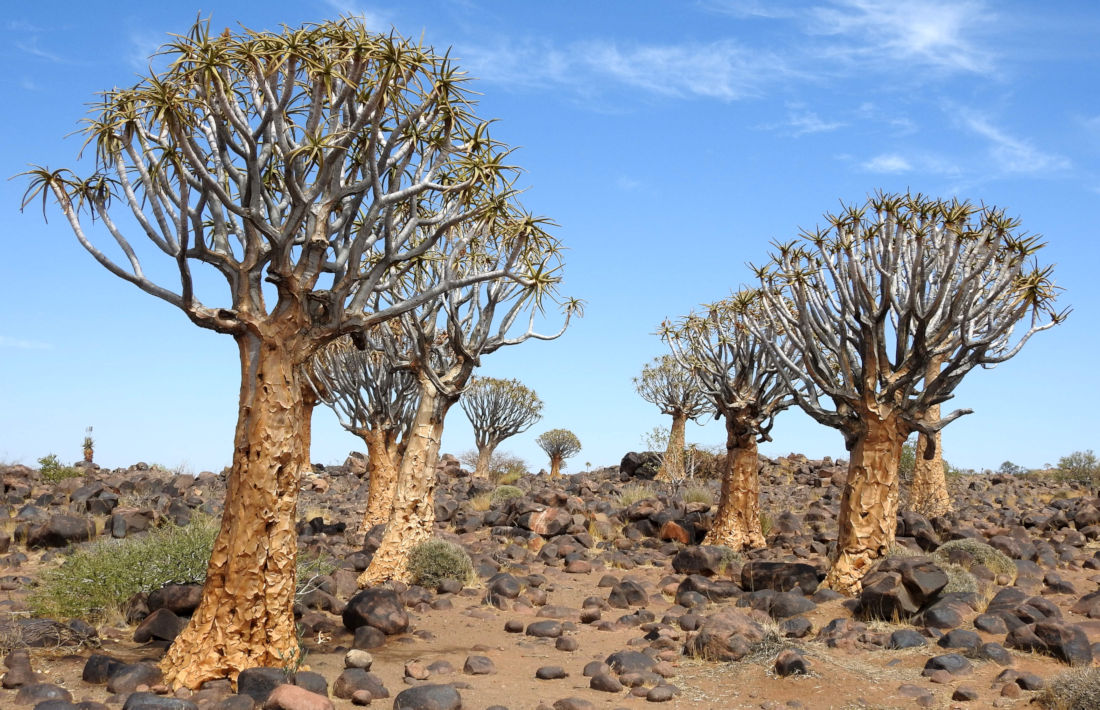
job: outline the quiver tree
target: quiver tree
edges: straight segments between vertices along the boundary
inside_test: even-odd
[[[929,416],[930,408],[947,400],[964,376],[977,366],[989,368],[1014,356],[1031,337],[1061,321],[1067,313],[1052,310],[1057,289],[1050,280],[1051,268],[1028,263],[1028,258],[1043,246],[1036,237],[1018,233],[1018,221],[993,208],[978,208],[966,202],[931,200],[918,195],[878,195],[862,207],[846,207],[840,214],[827,216],[829,228],[804,234],[801,242],[779,245],[770,265],[756,270],[762,285],[764,312],[771,326],[755,330],[761,337],[777,330],[783,332],[795,349],[792,355],[769,343],[770,354],[800,407],[816,421],[841,430],[851,457],[841,504],[837,550],[824,584],[840,592],[855,593],[872,562],[889,550],[895,532],[898,492],[897,468],[903,443],[913,430],[930,436],[970,410],[958,410],[941,417]],[[929,365],[934,362],[941,364],[937,374]]]
[[[534,323],[546,300],[555,298],[561,266],[558,244],[533,217],[505,211],[499,215],[492,233],[500,237],[471,242],[463,261],[456,264],[460,274],[466,261],[472,269],[506,261],[514,279],[475,283],[452,290],[400,317],[408,345],[404,364],[416,377],[420,398],[398,474],[398,481],[385,534],[369,565],[357,580],[361,588],[385,580],[408,581],[408,558],[412,548],[431,537],[435,520],[434,505],[435,469],[446,415],[460,396],[483,357],[505,346],[517,345],[530,340],[552,340],[564,333],[573,315],[580,314],[582,302],[572,299],[564,300],[564,323],[555,334],[539,334]],[[447,262],[425,258],[408,271],[399,291],[419,292],[442,279],[449,279]],[[512,243],[512,232],[525,234],[528,248],[519,255],[501,247]],[[515,330],[522,317],[526,319],[526,329]]]
[[[554,429],[541,434],[536,440],[536,444],[549,456],[551,468],[550,473],[550,479],[556,479],[561,478],[561,470],[564,460],[577,454],[581,449],[581,444],[578,438],[571,431],[564,429]]]
[[[458,287],[489,279],[508,279],[510,261],[467,265],[462,272],[396,298],[393,288],[413,264],[430,257],[448,265],[461,259],[490,226],[485,217],[512,199],[515,171],[504,162],[509,150],[489,137],[485,123],[473,116],[462,73],[444,56],[395,35],[371,35],[359,19],[347,19],[272,32],[211,33],[203,21],[161,49],[167,69],[143,78],[131,88],[108,90],[94,106],[83,130],[95,156],[93,172],[84,178],[66,169],[33,168],[23,204],[53,195],[81,245],[109,272],[182,310],[194,324],[234,337],[240,354],[241,387],[233,456],[220,531],[214,545],[200,605],[163,660],[166,683],[194,688],[211,679],[236,676],[242,668],[293,664],[300,653],[293,614],[296,556],[295,519],[300,472],[307,468],[312,392],[299,375],[301,367],[326,343],[370,328]],[[517,253],[527,248],[526,235],[517,232],[509,249]],[[228,288],[211,286],[213,275],[224,277]]]
[[[916,451],[920,453],[915,456],[911,482],[909,490],[909,508],[931,518],[944,515],[952,509],[951,500],[947,487],[945,465],[942,449],[942,432],[937,430],[931,433],[919,432],[916,444]],[[932,380],[938,375],[940,368],[939,358],[932,357],[929,361],[925,380]],[[941,413],[939,403],[927,407],[926,417],[928,421],[933,422],[939,418]]]
[[[542,402],[535,393],[513,378],[509,380],[476,376],[461,396],[459,403],[469,419],[474,431],[478,457],[474,475],[487,478],[492,454],[502,441],[525,431],[541,418]]]
[[[418,383],[410,371],[395,365],[396,357],[389,341],[395,334],[390,322],[361,335],[362,350],[347,337],[334,341],[317,353],[306,369],[309,384],[320,401],[332,408],[344,428],[362,439],[367,447],[369,468],[368,500],[362,523],[364,534],[375,525],[385,523],[388,519],[397,482],[397,472],[418,403]]]
[[[635,389],[642,398],[656,405],[662,413],[671,416],[672,420],[667,447],[657,476],[658,480],[678,482],[684,478],[684,454],[686,421],[698,419],[707,409],[707,401],[689,369],[685,369],[674,357],[665,354],[643,367],[641,374],[633,379]]]
[[[666,322],[661,329],[662,338],[668,343],[681,366],[690,369],[700,390],[705,394],[718,417],[724,418],[726,432],[726,455],[721,475],[721,493],[713,524],[705,540],[705,544],[724,545],[736,550],[760,548],[767,545],[761,527],[759,507],[758,441],[768,441],[775,416],[794,403],[785,383],[768,361],[768,349],[748,327],[748,320],[760,318],[756,293],[743,291],[707,307],[705,314],[692,314],[675,323]],[[788,354],[793,354],[785,340],[779,338],[775,344]]]

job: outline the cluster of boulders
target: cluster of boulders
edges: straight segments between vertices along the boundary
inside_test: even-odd
[[[343,654],[342,672],[329,676],[290,667],[242,671],[235,688],[227,682],[213,682],[189,697],[170,695],[152,661],[132,662],[92,649],[82,676],[128,710],[246,710],[257,707],[285,710],[326,710],[334,698],[362,706],[392,696],[394,708],[459,708],[477,676],[500,674],[494,648],[472,644],[460,670],[447,660],[409,661],[402,668],[400,693],[387,688],[370,655],[397,639],[430,640],[432,616],[469,604],[464,615],[515,635],[516,643],[545,645],[563,656],[510,683],[538,684],[552,695],[555,682],[567,679],[554,708],[591,708],[599,699],[567,692],[580,676],[593,693],[619,693],[664,703],[682,696],[677,664],[685,655],[710,661],[763,663],[775,677],[814,674],[824,654],[902,651],[926,653],[922,677],[898,686],[895,693],[927,707],[941,686],[954,701],[1006,705],[1044,685],[1044,677],[1014,668],[1017,652],[1039,653],[1056,665],[1089,665],[1100,651],[1100,552],[1100,501],[1082,489],[1066,488],[1055,495],[1041,482],[1008,476],[968,476],[955,485],[955,513],[931,520],[909,510],[899,516],[896,550],[868,571],[860,596],[851,600],[819,587],[836,540],[835,521],[845,474],[845,462],[799,458],[761,459],[762,497],[769,547],[743,554],[700,544],[711,525],[718,488],[714,480],[676,487],[649,481],[651,462],[645,455],[627,455],[622,465],[552,481],[546,476],[522,478],[517,495],[490,498],[495,484],[471,477],[452,456],[441,460],[434,506],[440,532],[468,550],[482,584],[474,589],[448,579],[433,589],[396,584],[359,591],[354,582],[381,541],[382,527],[357,535],[370,477],[365,457],[354,455],[341,466],[319,467],[304,478],[298,530],[301,546],[340,561],[333,573],[317,576],[299,597],[295,610],[310,652]],[[16,522],[11,536],[0,537],[0,563],[16,573],[33,549],[68,547],[99,536],[127,537],[168,520],[183,524],[197,511],[217,514],[225,484],[220,474],[180,475],[139,465],[46,485],[24,466],[1,471],[3,509]],[[198,584],[172,584],[131,599],[125,609],[135,645],[163,650],[180,631],[202,595]],[[50,710],[103,708],[92,701],[81,704],[36,676],[24,649],[8,654],[3,686],[16,692],[11,701]],[[576,660],[589,630],[622,636],[623,648],[589,663]],[[592,579],[589,596],[562,603],[560,582]],[[649,485],[653,494],[625,502],[619,497],[625,483]],[[987,690],[972,683],[978,668],[999,668]],[[32,580],[11,573],[0,584],[17,592]],[[989,549],[1009,560],[999,569],[973,551]],[[57,619],[55,625],[94,639],[95,632]],[[943,545],[960,539],[973,545]],[[711,501],[697,492],[709,487]]]

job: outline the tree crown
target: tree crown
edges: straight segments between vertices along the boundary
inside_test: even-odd
[[[705,413],[707,402],[692,371],[682,365],[671,355],[663,355],[644,366],[639,376],[633,379],[635,389],[642,398],[656,405],[663,414],[675,416],[680,415],[693,420]]]
[[[498,444],[505,439],[525,431],[541,418],[543,403],[535,392],[514,379],[501,379],[489,377],[475,377],[462,394],[459,403],[467,415],[474,430],[476,442],[479,448],[491,443]]]
[[[573,456],[581,450],[581,443],[574,433],[566,429],[554,429],[541,434],[536,440],[537,445],[552,458],[566,459]]]

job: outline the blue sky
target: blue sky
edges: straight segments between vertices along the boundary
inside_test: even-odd
[[[547,403],[541,423],[503,445],[538,467],[547,465],[533,439],[549,428],[572,428],[585,446],[567,470],[615,463],[665,417],[635,394],[630,379],[664,347],[653,334],[660,322],[724,296],[752,276],[745,263],[764,261],[770,240],[789,240],[843,202],[862,202],[873,190],[912,191],[1002,206],[1050,244],[1043,252],[1074,311],[1068,322],[1035,338],[1014,361],[969,375],[951,404],[976,410],[944,430],[945,457],[960,467],[995,468],[1005,459],[1036,468],[1074,450],[1100,448],[1097,432],[1100,230],[1100,8],[1093,2],[823,0],[781,3],[747,0],[519,3],[472,0],[449,2],[219,2],[214,6],[122,1],[107,5],[20,3],[0,20],[5,144],[0,157],[5,178],[36,164],[76,167],[81,140],[70,136],[96,91],[131,84],[168,32],[185,32],[200,11],[215,27],[270,29],[356,13],[380,30],[416,36],[452,53],[477,81],[481,116],[499,118],[493,135],[519,148],[514,160],[526,169],[524,202],[531,211],[552,217],[569,252],[564,292],[588,301],[586,316],[555,343],[531,343],[486,357],[483,374],[521,379]],[[77,460],[85,426],[94,426],[98,462],[119,467],[141,460],[192,470],[218,470],[230,460],[240,373],[232,339],[194,327],[180,312],[110,275],[83,252],[57,210],[18,212],[24,178],[0,182],[4,254],[0,266],[0,461],[30,463],[49,452]],[[798,413],[782,414],[764,453],[844,456],[842,438]],[[335,463],[363,445],[320,408],[314,420],[313,461]],[[449,419],[443,450],[458,453],[474,444],[463,412],[456,406]],[[710,445],[724,441],[719,424],[688,428],[688,440]]]

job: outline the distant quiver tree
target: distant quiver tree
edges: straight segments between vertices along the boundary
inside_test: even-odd
[[[502,441],[528,429],[541,418],[542,402],[535,393],[515,379],[502,379],[487,377],[475,377],[462,394],[459,403],[469,419],[473,428],[478,455],[474,476],[488,477],[490,461],[493,453]]]
[[[690,369],[686,368],[672,356],[664,355],[644,366],[639,376],[633,379],[635,389],[642,398],[656,405],[663,414],[669,415],[672,419],[666,450],[656,478],[665,481],[680,481],[685,477],[684,458],[686,422],[696,419],[707,411],[707,401]]]
[[[704,544],[727,546],[734,550],[762,548],[767,544],[760,523],[757,441],[770,441],[770,432],[776,415],[794,403],[784,380],[770,363],[767,348],[747,325],[749,321],[760,317],[759,295],[753,291],[743,290],[724,300],[706,306],[703,312],[689,315],[674,323],[664,322],[660,332],[682,367],[689,368],[719,417],[723,418],[726,430],[726,455],[721,475],[721,492],[713,524]],[[788,355],[793,355],[789,342],[778,336],[775,345]]]
[[[564,460],[577,454],[581,449],[581,443],[574,433],[566,429],[554,429],[541,434],[536,440],[536,444],[549,456],[551,468],[550,473],[550,479],[556,479],[561,478],[561,470]]]
[[[241,379],[238,420],[221,527],[213,549],[200,605],[161,663],[167,684],[193,688],[251,667],[286,667],[300,655],[293,613],[297,543],[295,525],[300,475],[308,467],[309,423],[314,400],[300,367],[328,342],[369,329],[464,285],[518,277],[516,258],[481,265],[466,258],[474,245],[489,237],[510,240],[514,255],[530,249],[537,238],[522,230],[509,230],[506,237],[488,234],[514,199],[516,170],[507,163],[508,148],[490,138],[486,122],[475,117],[465,75],[446,57],[394,33],[373,35],[358,18],[343,19],[278,31],[211,32],[208,22],[199,21],[186,35],[176,36],[159,52],[166,68],[143,77],[133,87],[108,90],[94,103],[83,130],[96,162],[90,175],[33,167],[23,205],[53,196],[82,246],[108,271],[183,311],[195,325],[232,336],[239,348]],[[397,289],[410,266],[431,259],[444,275],[419,291]],[[211,285],[211,274],[226,280],[221,290]]]
[[[802,235],[801,241],[778,245],[770,263],[756,271],[761,283],[766,326],[750,325],[768,346],[773,360],[799,406],[814,420],[840,430],[850,453],[849,471],[841,502],[837,551],[824,585],[845,593],[859,592],[863,575],[893,544],[898,500],[898,464],[903,443],[913,430],[930,436],[970,410],[960,409],[941,417],[929,417],[929,408],[948,400],[965,375],[977,366],[989,368],[1014,356],[1033,335],[1062,321],[1069,311],[1054,311],[1053,302],[1059,289],[1051,282],[1052,266],[1041,267],[1030,259],[1043,245],[1037,238],[1018,232],[1019,222],[995,208],[978,208],[967,202],[934,200],[918,195],[878,194],[861,207],[849,207],[827,217],[829,227]],[[784,351],[770,336],[779,330],[793,346],[793,354]]]
[[[333,409],[343,427],[363,440],[367,448],[369,472],[368,499],[361,527],[364,533],[377,524],[384,524],[389,517],[397,481],[397,474],[419,399],[417,381],[410,371],[397,365],[391,340],[400,337],[389,321],[360,335],[361,350],[348,336],[334,341],[319,351],[306,368],[308,382],[319,400]]]

